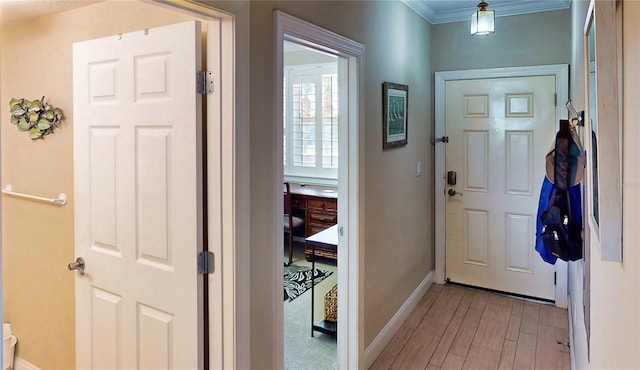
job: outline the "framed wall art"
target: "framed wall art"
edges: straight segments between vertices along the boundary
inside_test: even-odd
[[[389,149],[407,145],[408,135],[408,86],[389,82],[383,82],[383,149]]]

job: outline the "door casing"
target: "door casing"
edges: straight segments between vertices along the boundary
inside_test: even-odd
[[[364,337],[362,273],[360,254],[360,242],[363,238],[364,227],[360,218],[364,198],[363,177],[364,146],[361,142],[364,138],[364,97],[360,92],[364,90],[364,45],[302,20],[280,11],[275,11],[274,16],[276,25],[275,56],[275,91],[283,91],[283,40],[288,40],[339,56],[339,70],[343,71],[348,68],[348,89],[341,89],[348,92],[348,104],[340,106],[346,108],[348,125],[341,124],[339,134],[340,145],[338,197],[338,219],[343,231],[339,238],[338,291],[338,299],[342,312],[337,335],[338,367],[342,369],[359,369],[364,362],[364,353],[361,349]],[[275,173],[273,187],[273,208],[276,214],[283,214],[282,190],[283,168],[283,129],[282,94],[274,94],[274,165]],[[278,302],[282,300],[283,272],[283,259],[282,246],[284,242],[283,233],[275,232],[273,243],[273,263],[275,267],[272,284],[274,300]],[[283,331],[283,304],[276,304],[274,311],[274,332],[276,336],[273,341],[274,369],[282,369],[284,356]],[[274,217],[273,230],[283,230],[282,217]]]
[[[470,70],[435,72],[435,138],[440,138],[446,135],[445,118],[445,81],[491,78],[523,77],[552,75],[556,77],[556,127],[558,124],[558,120],[567,116],[567,110],[563,102],[568,101],[569,81],[569,66],[564,64]],[[435,283],[444,284],[446,275],[445,226],[446,178],[445,159],[445,143],[437,142],[435,149],[435,172],[434,176],[435,202]],[[566,261],[557,260],[555,267],[556,278],[555,299],[555,306],[566,309],[568,300],[567,293],[568,278]]]

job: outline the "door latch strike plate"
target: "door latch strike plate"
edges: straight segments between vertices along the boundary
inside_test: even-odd
[[[214,271],[214,253],[209,251],[203,251],[198,254],[198,274],[212,274]]]

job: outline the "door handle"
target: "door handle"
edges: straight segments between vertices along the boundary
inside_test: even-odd
[[[68,269],[71,270],[78,270],[82,276],[83,275],[84,275],[85,262],[83,258],[82,257],[78,257],[75,262],[68,264]]]
[[[463,195],[463,194],[451,188],[447,191],[448,195],[452,197],[456,195],[464,196]]]

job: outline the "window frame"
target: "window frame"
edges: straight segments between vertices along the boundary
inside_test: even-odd
[[[338,69],[338,60],[333,62],[291,65],[284,67],[283,90],[283,131],[284,135],[283,160],[284,175],[286,180],[294,182],[308,183],[326,185],[337,185],[338,173],[338,168],[322,168],[323,159],[324,143],[323,131],[324,121],[322,103],[323,99],[323,77],[327,75],[335,75],[336,81],[334,88],[338,89],[339,84]],[[294,86],[297,77],[306,76],[311,75],[315,84],[315,100],[314,117],[310,119],[315,120],[315,166],[306,166],[294,165],[294,138],[293,131],[295,127],[294,123]],[[337,95],[334,100],[332,96],[332,110],[339,110],[339,99]],[[338,147],[338,140],[330,139],[332,146],[327,149],[332,151],[333,145]],[[340,119],[337,112],[335,117],[336,123],[336,130],[339,130]],[[335,153],[336,163],[340,154]]]

